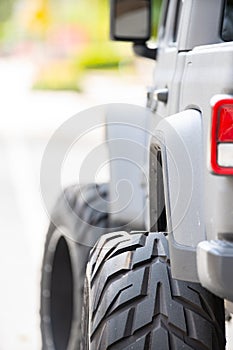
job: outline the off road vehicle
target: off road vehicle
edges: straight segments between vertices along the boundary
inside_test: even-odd
[[[109,106],[106,118],[106,140],[117,140],[117,144],[109,141],[109,157],[117,160],[110,163],[111,179],[108,184],[75,185],[67,189],[59,199],[52,218],[46,242],[42,272],[41,295],[41,322],[43,349],[66,350],[88,349],[93,350],[200,349],[220,350],[225,348],[225,307],[231,310],[233,298],[233,0],[165,0],[155,2],[161,6],[157,45],[153,47],[149,41],[152,35],[154,6],[151,0],[111,0],[111,35],[114,40],[131,41],[136,54],[155,61],[153,84],[147,91],[147,106],[141,107],[123,104]],[[127,191],[120,191],[118,201],[114,200],[116,187],[122,179],[127,180],[133,190],[132,199],[127,203]]]

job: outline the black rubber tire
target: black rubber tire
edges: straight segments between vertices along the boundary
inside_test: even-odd
[[[83,289],[86,267],[90,250],[98,239],[102,234],[111,231],[107,210],[108,188],[107,184],[99,185],[92,184],[81,187],[81,189],[77,186],[72,186],[66,189],[59,199],[55,207],[46,240],[42,268],[41,291],[41,326],[43,350],[78,350],[80,346],[81,313],[83,300]]]
[[[171,275],[167,238],[162,233],[141,233],[129,234],[125,232],[103,235],[91,253],[87,271],[86,296],[85,305],[83,309],[84,319],[89,317],[89,322],[84,325],[83,329],[88,335],[83,343],[83,348],[93,350],[156,350],[178,350],[182,349],[219,350],[225,349],[225,330],[223,301],[206,290],[200,284],[174,280]]]

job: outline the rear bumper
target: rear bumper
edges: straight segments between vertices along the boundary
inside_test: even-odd
[[[233,302],[233,243],[219,240],[211,241],[204,241],[199,243],[197,247],[197,269],[198,275],[200,282],[204,287],[220,297],[228,300]]]

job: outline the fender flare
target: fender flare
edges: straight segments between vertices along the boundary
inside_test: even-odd
[[[150,167],[150,151],[152,144],[161,150],[162,160],[162,170],[168,234],[173,278],[198,282],[196,258],[196,248],[199,242],[206,239],[204,224],[203,196],[204,190],[204,165],[202,131],[202,116],[200,111],[191,108],[181,112],[162,119],[157,115],[145,108],[133,105],[123,104],[114,104],[108,106],[106,117],[106,138],[109,152],[111,180],[110,185],[110,213],[112,222],[129,222],[134,230],[150,230],[152,219],[150,215],[150,205],[156,192],[150,193],[150,181],[157,181],[151,178]]]
[[[196,258],[196,248],[199,242],[206,239],[204,223],[204,206],[203,202],[204,186],[204,171],[203,167],[205,166],[203,152],[202,127],[202,116],[200,111],[193,109],[188,109],[180,113],[175,114],[162,120],[157,126],[155,132],[153,141],[159,145],[162,154],[163,176],[165,202],[167,218],[167,225],[171,262],[172,274],[174,278],[198,282]]]

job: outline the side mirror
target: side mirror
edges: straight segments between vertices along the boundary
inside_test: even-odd
[[[145,43],[150,38],[151,34],[151,0],[111,0],[111,37],[113,40],[124,41],[128,41],[136,43]]]

